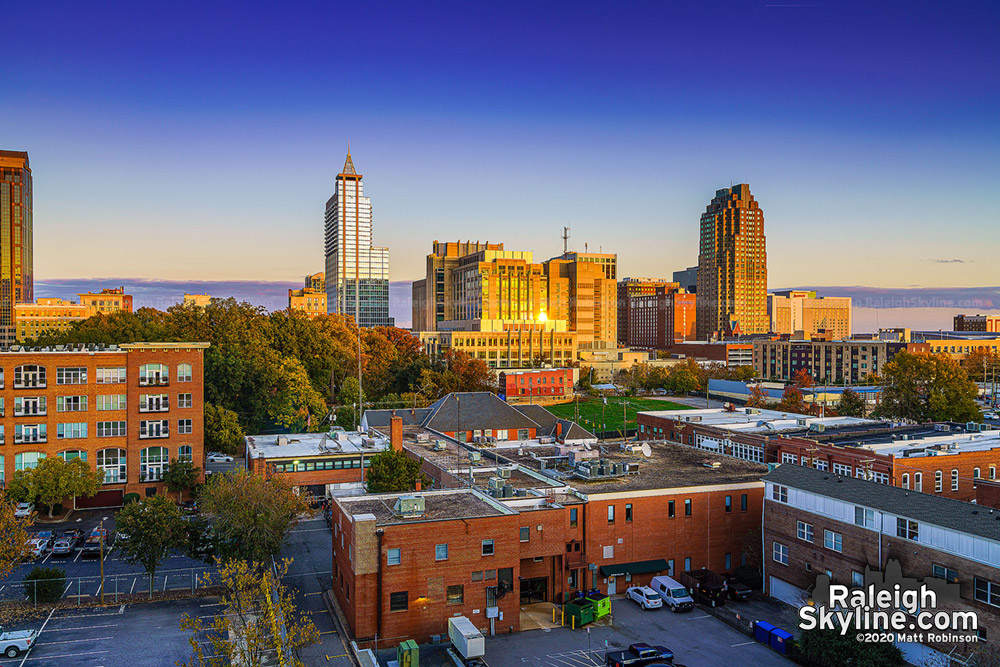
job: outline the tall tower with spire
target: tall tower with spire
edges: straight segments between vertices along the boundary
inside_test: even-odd
[[[393,326],[393,320],[389,315],[389,248],[373,246],[372,208],[370,198],[363,196],[362,175],[357,173],[349,149],[342,172],[336,176],[334,195],[326,202],[325,217],[325,257],[328,312],[356,317],[361,327]]]

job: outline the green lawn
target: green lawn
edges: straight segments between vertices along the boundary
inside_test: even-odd
[[[636,428],[636,413],[642,411],[654,411],[692,409],[690,407],[666,400],[632,397],[608,397],[606,406],[600,398],[579,399],[579,423],[590,431],[609,431],[622,429],[622,403],[626,402],[626,413],[628,421],[628,428]],[[546,407],[560,418],[575,420],[577,407],[576,403],[567,403]]]

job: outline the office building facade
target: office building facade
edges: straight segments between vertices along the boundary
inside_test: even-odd
[[[701,217],[700,228],[697,298],[697,336],[701,341],[728,335],[767,333],[769,328],[766,305],[767,271],[763,213],[746,183],[718,190]]]
[[[32,176],[27,152],[0,150],[0,344],[9,345],[15,341],[16,334],[14,305],[20,303],[31,302],[33,298],[33,212]]]
[[[342,171],[336,178],[335,193],[327,202],[325,216],[325,247],[328,312],[354,317],[362,327],[393,326],[393,321],[389,314],[389,248],[373,246],[372,208],[370,199],[363,194],[362,175],[357,173],[349,152]]]
[[[961,332],[1000,332],[1000,316],[994,315],[969,315],[959,314],[954,317],[954,331]]]
[[[799,331],[812,336],[823,334],[834,340],[841,340],[849,338],[852,332],[852,302],[850,297],[817,297],[815,291],[789,290],[767,294],[767,305],[771,333],[792,335]]]

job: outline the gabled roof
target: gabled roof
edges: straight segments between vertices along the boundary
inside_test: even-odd
[[[539,435],[547,435],[558,438],[562,441],[571,440],[597,440],[596,436],[580,426],[571,420],[561,419],[540,405],[527,404],[512,406],[517,410],[531,419],[539,425]],[[561,425],[561,431],[556,427]]]
[[[558,420],[555,415],[539,405],[529,404],[523,405],[514,405],[512,407],[536,423],[547,432],[551,431],[555,426]]]
[[[764,481],[770,482],[878,510],[898,516],[994,540],[1000,542],[1000,511],[988,507],[901,488],[876,482],[863,480],[791,464],[782,464],[766,475]]]
[[[501,429],[540,428],[538,424],[490,392],[463,392],[446,395],[430,406],[431,415],[421,425],[439,432],[450,432],[489,429]]]
[[[400,417],[404,425],[422,425],[423,423],[431,413],[431,408],[404,409],[389,409],[365,410],[364,416],[368,428],[384,429],[389,427],[391,418],[394,414]]]

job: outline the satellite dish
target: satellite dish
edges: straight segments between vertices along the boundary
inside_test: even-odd
[[[647,443],[642,443],[641,450],[644,457],[650,457],[652,453],[650,445]]]

